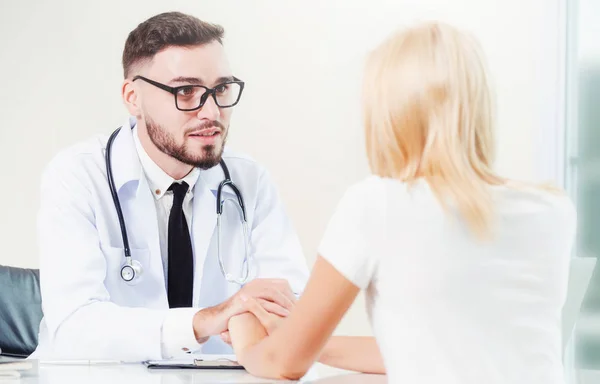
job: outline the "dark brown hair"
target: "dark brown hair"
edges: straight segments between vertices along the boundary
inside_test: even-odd
[[[148,19],[140,24],[128,35],[123,52],[122,62],[125,79],[130,75],[133,66],[147,60],[151,60],[155,54],[170,46],[193,46],[205,44],[217,41],[222,44],[224,30],[222,26],[205,22],[193,16],[177,12],[169,12],[159,14]]]

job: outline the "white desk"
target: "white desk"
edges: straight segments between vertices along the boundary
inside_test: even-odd
[[[101,384],[133,384],[137,383],[152,384],[178,384],[215,383],[280,383],[285,381],[270,380],[254,377],[243,371],[229,370],[149,370],[142,365],[114,365],[92,366],[41,365],[37,376],[6,380],[0,379],[0,384],[68,384],[72,383]],[[383,384],[388,382],[385,375],[370,375],[360,374],[338,370],[318,364],[316,364],[312,371],[299,382],[305,383],[328,384]],[[577,370],[571,384],[600,384],[600,371]]]
[[[153,384],[181,384],[204,383],[271,383],[284,382],[253,377],[244,371],[232,370],[188,370],[184,369],[170,370],[150,370],[142,365],[127,365],[76,366],[56,365],[40,365],[37,376],[6,380],[0,379],[1,384],[62,384],[75,383],[98,384],[132,384],[136,383]],[[385,375],[366,375],[336,370],[316,364],[309,374],[299,382],[325,384],[383,384],[387,382]]]

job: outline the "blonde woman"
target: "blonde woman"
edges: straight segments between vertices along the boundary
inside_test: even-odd
[[[294,379],[301,377],[316,360],[366,371],[386,371],[390,383],[491,384],[495,383],[562,384],[560,313],[566,295],[568,266],[575,228],[575,211],[569,199],[557,191],[511,181],[496,174],[492,168],[495,144],[492,96],[480,48],[472,37],[444,24],[428,23],[392,35],[370,54],[364,80],[364,121],[368,159],[373,175],[351,187],[343,197],[326,230],[310,280],[303,295],[286,320],[274,321],[250,298],[245,299],[251,313],[231,320],[229,330],[237,356],[249,372],[258,376]],[[372,340],[329,338],[361,289],[366,290],[368,311],[383,364]]]

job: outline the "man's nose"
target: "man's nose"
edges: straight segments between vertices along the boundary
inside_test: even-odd
[[[203,105],[198,111],[197,115],[199,119],[203,119],[216,120],[220,117],[220,109],[211,94]]]

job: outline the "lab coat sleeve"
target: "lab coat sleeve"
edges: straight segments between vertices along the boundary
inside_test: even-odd
[[[308,267],[300,242],[291,222],[285,211],[284,206],[276,188],[267,171],[263,170],[259,180],[256,204],[254,208],[254,218],[252,224],[252,242],[253,254],[258,271],[257,278],[275,278],[288,280],[292,290],[299,295],[303,292],[309,275]]]
[[[92,205],[93,195],[92,180],[81,163],[86,160],[83,155],[75,159],[58,155],[43,173],[41,185],[41,202],[38,217],[38,237],[40,249],[40,268],[42,307],[49,340],[42,357],[56,359],[62,358],[75,359],[117,359],[125,361],[143,361],[149,359],[161,359],[161,339],[163,322],[169,314],[168,310],[121,307],[112,302],[104,283],[107,269],[105,258],[101,251]]]

